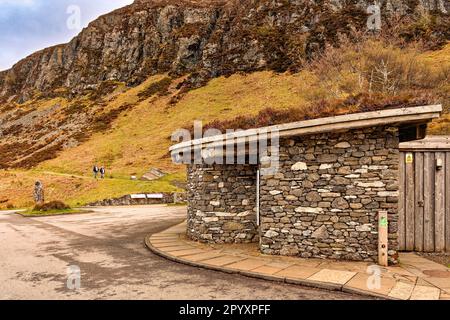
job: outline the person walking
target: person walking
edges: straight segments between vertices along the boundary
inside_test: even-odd
[[[97,179],[98,173],[99,173],[99,169],[97,165],[94,165],[93,170],[93,174],[95,179]]]
[[[105,169],[103,165],[100,169],[101,180],[102,179],[106,178],[105,177]]]

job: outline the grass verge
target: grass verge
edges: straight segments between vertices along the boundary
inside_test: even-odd
[[[128,179],[112,179],[96,180],[89,176],[80,176],[50,172],[46,172],[34,170],[0,170],[0,209],[27,208],[31,207],[34,203],[33,194],[33,188],[35,181],[40,180],[44,185],[45,199],[48,201],[60,200],[72,207],[80,207],[92,202],[98,201],[111,198],[116,198],[133,193],[179,192],[182,190],[175,186],[176,182],[185,180],[185,172],[175,173],[154,181],[135,181]]]
[[[30,210],[19,212],[19,214],[25,217],[37,217],[54,216],[63,215],[84,214],[91,213],[94,211],[78,209],[73,209],[52,210],[45,211],[42,211]]]

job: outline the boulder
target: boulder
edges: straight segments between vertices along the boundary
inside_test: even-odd
[[[312,233],[311,237],[317,239],[325,239],[329,237],[329,232],[328,234],[327,228],[324,224],[317,229],[317,230]]]
[[[148,172],[143,175],[140,180],[146,181],[150,181],[157,180],[167,175],[167,174],[160,170],[156,168],[151,168]]]
[[[307,164],[304,162],[298,162],[292,166],[291,169],[291,170],[296,171],[304,171],[308,169]]]

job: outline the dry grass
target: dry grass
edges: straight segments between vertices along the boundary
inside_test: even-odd
[[[264,109],[256,115],[252,116],[241,116],[228,120],[216,120],[206,125],[203,129],[217,129],[224,133],[228,129],[248,129],[287,123],[341,115],[356,113],[408,107],[421,106],[429,104],[431,100],[429,96],[423,96],[409,95],[385,96],[380,94],[368,95],[360,94],[355,96],[351,96],[347,98],[324,100],[318,101],[304,106],[278,110],[271,108]]]
[[[87,141],[78,147],[64,151],[55,159],[43,163],[38,167],[43,170],[68,173],[83,174],[95,163],[106,166],[110,174],[117,178],[128,178],[131,174],[141,175],[153,166],[169,172],[176,172],[185,169],[173,164],[167,155],[169,146],[173,143],[170,139],[173,132],[180,128],[188,128],[194,120],[201,120],[207,123],[214,119],[233,118],[239,115],[254,114],[267,107],[283,109],[295,106],[300,102],[325,94],[321,88],[315,88],[310,74],[276,74],[269,72],[259,72],[246,75],[234,75],[227,78],[223,77],[212,80],[204,87],[189,92],[175,105],[170,105],[171,96],[155,97],[138,103],[126,113],[119,116],[108,133],[96,133]],[[165,76],[151,77],[146,83],[117,97],[112,104],[119,105],[131,101],[136,101],[140,93],[155,83],[161,81]]]
[[[158,96],[163,96],[169,94],[169,88],[172,82],[172,80],[168,77],[167,77],[155,82],[151,83],[146,89],[140,92],[139,91],[138,97],[140,98],[139,101],[142,101],[147,99],[151,97],[156,94],[160,95]]]
[[[313,61],[301,74],[310,74],[315,87],[325,94],[320,97],[312,97],[287,110],[279,110],[272,108],[267,108],[256,115],[246,115],[237,117],[233,119],[218,119],[209,123],[204,129],[215,128],[223,132],[227,129],[246,129],[277,124],[359,112],[363,112],[402,107],[418,106],[437,103],[441,103],[448,108],[449,101],[450,63],[448,48],[432,55],[423,51],[423,47],[417,43],[411,44],[401,49],[384,39],[366,38],[356,42],[344,39],[340,42],[344,45],[339,48],[330,48],[319,58]],[[446,113],[438,123],[432,126],[433,133],[448,132],[448,117]]]

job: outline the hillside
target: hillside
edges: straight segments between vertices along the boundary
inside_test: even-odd
[[[141,83],[150,75],[166,73],[176,76],[190,74],[190,79],[185,86],[197,86],[214,77],[231,74],[240,71],[244,72],[267,69],[282,71],[299,68],[305,58],[313,58],[324,46],[337,44],[340,34],[349,34],[352,29],[365,30],[368,16],[366,10],[371,1],[341,0],[317,0],[313,1],[299,0],[234,0],[228,1],[214,0],[138,0],[132,4],[103,16],[94,21],[69,43],[48,48],[35,53],[19,62],[10,70],[0,73],[0,96],[5,101],[23,102],[39,95],[65,95],[72,96],[97,88],[102,81],[120,81],[132,86]],[[450,3],[444,0],[419,0],[409,1],[391,0],[382,2],[383,27],[398,33],[406,40],[418,36],[427,41],[442,42],[442,38],[448,37],[448,15]],[[433,19],[427,22],[423,14],[433,14]]]
[[[431,126],[432,133],[450,133],[449,101],[450,45],[444,45],[448,40],[448,16],[435,10],[448,7],[448,2],[428,2],[424,7],[436,13],[415,18],[421,25],[423,44],[410,37],[417,29],[405,29],[404,37],[355,35],[353,41],[344,37],[352,38],[352,27],[365,25],[366,16],[360,7],[343,1],[342,8],[335,8],[328,2],[280,1],[159,1],[155,2],[140,0],[129,6],[99,18],[68,44],[46,49],[21,61],[10,70],[0,74],[0,121],[2,134],[0,143],[0,208],[27,206],[31,204],[31,189],[36,178],[43,180],[48,189],[48,198],[66,201],[74,205],[133,192],[176,191],[176,182],[184,180],[184,168],[173,165],[168,155],[171,134],[178,128],[190,128],[194,120],[202,120],[205,124],[234,119],[240,116],[255,117],[268,108],[310,110],[319,102],[326,101],[338,111],[342,100],[368,94],[371,98],[386,101],[421,101],[444,104],[447,113]],[[158,182],[130,181],[130,175],[141,176],[153,166],[172,174]],[[108,171],[106,181],[96,181],[89,176],[93,163],[105,165]],[[386,81],[373,78],[385,62],[391,63],[388,71],[396,74]],[[415,16],[407,11],[416,7],[399,1],[393,10],[403,10],[405,17]],[[330,19],[344,16],[353,17],[344,24],[330,25]]]

